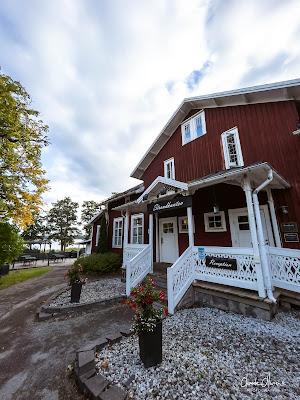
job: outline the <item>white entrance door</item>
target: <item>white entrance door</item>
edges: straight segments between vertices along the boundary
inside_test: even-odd
[[[237,209],[228,210],[231,233],[232,243],[233,247],[252,247],[251,235],[249,225],[247,208],[243,208]],[[265,241],[265,244],[272,246],[274,246],[274,242],[272,229],[270,219],[268,208],[266,205],[261,205],[260,210],[261,216]]]
[[[159,231],[160,253],[160,262],[174,263],[177,259],[179,255],[178,248],[178,234],[177,221],[177,217],[172,217],[170,218],[165,218],[159,219]]]

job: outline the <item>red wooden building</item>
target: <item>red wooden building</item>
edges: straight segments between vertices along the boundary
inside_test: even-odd
[[[123,262],[126,269],[127,293],[153,268],[153,262],[165,262],[171,265],[168,269],[168,292],[169,308],[171,313],[193,281],[200,280],[257,291],[261,299],[267,297],[274,303],[274,288],[279,287],[296,292],[300,292],[300,250],[299,235],[300,211],[300,79],[232,91],[185,99],[172,116],[134,170],[131,176],[144,182],[130,190],[105,201],[109,239],[113,251],[123,252]],[[95,219],[93,242],[95,247],[97,231]]]

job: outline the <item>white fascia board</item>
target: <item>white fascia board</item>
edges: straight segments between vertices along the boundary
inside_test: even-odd
[[[155,187],[159,183],[177,188],[181,190],[188,190],[188,184],[186,183],[175,180],[170,179],[160,176],[158,176],[148,187],[141,195],[136,201],[137,204],[139,204],[143,201],[143,197],[147,194],[149,194]]]

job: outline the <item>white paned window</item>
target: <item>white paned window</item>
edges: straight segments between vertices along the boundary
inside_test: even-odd
[[[226,223],[224,210],[219,212],[215,213],[211,212],[212,213],[205,213],[204,215],[205,231],[208,232],[222,232],[226,231]]]
[[[164,176],[169,179],[175,179],[175,169],[174,158],[172,158],[165,161],[164,162]]]
[[[116,217],[113,221],[113,232],[112,247],[115,248],[121,248],[122,246],[123,228],[123,218],[121,217],[117,218]]]
[[[178,217],[179,227],[179,233],[188,233],[188,217],[186,216],[182,216],[184,217]],[[193,228],[195,234],[195,230],[194,215],[193,217]]]
[[[144,214],[137,214],[131,216],[131,243],[134,244],[143,244],[144,242]]]
[[[182,139],[182,143],[183,145],[189,142],[206,134],[206,128],[205,115],[204,111],[200,111],[200,112],[196,114],[192,117],[190,118],[181,125]]]
[[[229,168],[244,166],[244,164],[241,147],[240,143],[238,129],[234,128],[222,133],[222,140],[224,156],[225,166],[226,169],[231,169]]]
[[[100,232],[100,225],[97,225],[96,236],[96,246],[99,246],[99,242]]]

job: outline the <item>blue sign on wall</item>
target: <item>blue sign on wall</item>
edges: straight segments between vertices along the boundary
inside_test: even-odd
[[[204,260],[206,256],[205,255],[205,248],[203,247],[198,247],[198,255],[200,260]]]

